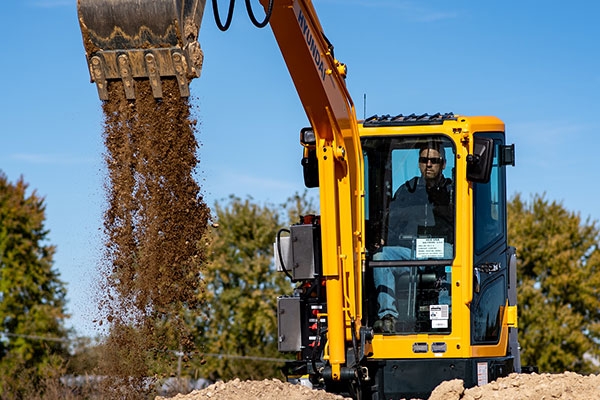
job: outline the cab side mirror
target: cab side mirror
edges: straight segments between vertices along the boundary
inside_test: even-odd
[[[515,146],[516,145],[512,144],[510,145],[506,145],[500,146],[500,164],[502,165],[506,165],[515,166]]]
[[[494,142],[492,138],[474,137],[473,152],[467,156],[467,179],[472,182],[483,183],[489,182],[494,154]]]

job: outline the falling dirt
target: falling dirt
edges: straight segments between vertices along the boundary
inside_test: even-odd
[[[562,374],[514,374],[480,387],[476,387],[465,390],[461,379],[445,382],[438,386],[430,396],[428,400],[487,400],[498,399],[505,400],[509,399],[522,400],[550,400],[554,399],[569,400],[596,400],[600,398],[600,375],[585,376],[570,372],[566,372]],[[276,380],[254,381],[241,381],[237,379],[226,383],[219,382],[204,389],[195,391],[187,395],[180,394],[169,399],[184,400],[275,400],[281,399],[292,400],[340,400],[344,397],[333,394],[314,390],[298,385],[294,385]],[[157,396],[157,400],[166,399]]]
[[[148,81],[136,81],[136,101],[126,100],[121,81],[109,85],[109,100],[103,103],[104,123],[105,158],[108,174],[105,186],[107,205],[104,217],[105,251],[101,271],[105,279],[99,288],[101,316],[98,323],[109,327],[107,352],[100,370],[101,375],[110,375],[132,387],[131,393],[136,393],[150,372],[150,366],[154,360],[174,358],[174,351],[195,354],[194,341],[184,321],[184,310],[195,310],[201,305],[200,270],[204,256],[199,245],[209,218],[209,211],[200,194],[200,188],[192,176],[198,161],[196,154],[195,122],[191,120],[188,101],[180,97],[179,87],[174,79],[164,79],[163,84],[163,100],[155,100]],[[129,395],[120,398],[136,398]]]

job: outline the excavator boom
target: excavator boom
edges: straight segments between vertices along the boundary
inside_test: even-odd
[[[96,83],[100,100],[108,100],[108,86],[111,81],[122,80],[127,99],[135,99],[135,80],[149,79],[155,98],[162,98],[161,79],[177,79],[182,97],[189,97],[189,80],[200,76],[203,59],[203,54],[197,39],[205,6],[205,0],[78,0],[78,15],[92,83]]]

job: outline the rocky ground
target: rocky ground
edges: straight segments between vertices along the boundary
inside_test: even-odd
[[[596,400],[600,398],[600,375],[583,376],[575,373],[566,372],[562,374],[514,374],[483,386],[469,389],[464,389],[462,380],[447,381],[443,383],[434,390],[429,400],[476,400],[509,399],[547,400],[558,399]],[[186,400],[282,400],[343,400],[341,396],[314,390],[298,385],[294,385],[276,380],[252,381],[241,381],[237,379],[226,383],[219,382],[201,390],[197,390],[187,395],[180,394],[169,399]],[[156,400],[167,400],[162,397],[157,397]]]

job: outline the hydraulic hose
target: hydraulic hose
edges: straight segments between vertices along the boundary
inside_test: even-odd
[[[212,4],[215,21],[218,27],[222,31],[227,31],[230,26],[232,21],[233,13],[235,2],[235,0],[230,0],[228,12],[225,24],[223,26],[219,13],[217,0],[212,0]]]
[[[227,31],[231,24],[234,10],[235,0],[230,0],[229,5],[228,11],[226,19],[225,24],[223,24],[220,16],[217,0],[212,0],[212,4],[214,17],[218,28],[222,31]],[[274,2],[274,0],[270,0],[269,3],[264,20],[260,23],[256,18],[251,5],[250,0],[245,0],[246,9],[249,17],[252,22],[256,27],[260,28],[264,28],[268,23],[272,14]]]
[[[274,0],[270,0],[268,8],[264,19],[262,22],[258,22],[258,21],[255,17],[252,7],[250,3],[250,0],[245,0],[247,12],[249,17],[252,22],[257,28],[261,28],[265,27],[268,23],[270,19],[272,13]]]

